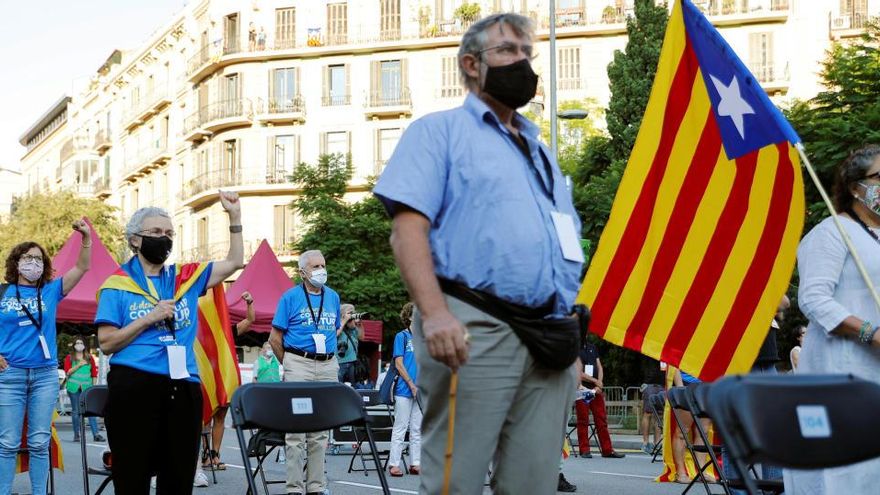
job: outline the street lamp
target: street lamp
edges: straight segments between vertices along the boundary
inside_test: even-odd
[[[558,118],[568,120],[581,120],[587,118],[589,115],[589,111],[582,109],[570,109],[566,110],[562,110],[557,113]]]

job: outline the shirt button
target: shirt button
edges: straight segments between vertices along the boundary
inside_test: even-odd
[[[169,397],[172,399],[174,399],[175,398],[173,394]]]

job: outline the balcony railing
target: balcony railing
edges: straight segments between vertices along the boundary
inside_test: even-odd
[[[92,183],[93,193],[98,196],[110,195],[111,191],[109,177],[97,177]]]
[[[344,32],[336,33],[329,34],[324,37],[324,44],[329,46],[343,45],[349,43],[348,32]]]
[[[462,97],[465,93],[464,87],[458,86],[447,86],[445,87],[441,87],[436,93],[436,98],[457,98]]]
[[[139,119],[148,115],[156,107],[161,103],[165,103],[169,102],[169,93],[167,84],[163,82],[154,87],[153,90],[141,98],[137,103],[126,110],[123,115],[123,120],[129,127],[133,124],[136,124]]]
[[[225,258],[229,251],[229,240],[210,243],[201,243],[194,247],[182,251],[181,256],[181,262],[189,262],[206,261]],[[244,241],[244,255],[246,260],[252,258],[258,247],[260,242],[254,241]],[[277,250],[275,254],[280,254]]]
[[[397,92],[381,91],[371,91],[369,95],[368,106],[371,107],[383,107],[406,106],[411,106],[412,104],[409,88],[403,88]]]
[[[90,147],[86,141],[86,136],[80,137],[71,137],[63,144],[59,153],[59,160],[62,164],[78,153],[89,149]]]
[[[831,23],[831,29],[835,31],[841,30],[860,29],[864,29],[869,22],[876,21],[877,17],[866,15],[868,14],[856,13],[858,14],[840,16],[832,18]]]
[[[79,183],[71,185],[71,190],[78,195],[85,196],[89,196],[94,194],[94,185],[90,183]]]
[[[197,53],[188,59],[187,66],[187,75],[191,75],[196,72],[211,59],[214,54],[219,54],[219,42],[210,43],[202,47]]]
[[[559,79],[557,83],[557,89],[560,91],[567,91],[578,90],[582,89],[582,78],[567,78],[565,79]]]
[[[110,138],[109,133],[106,129],[101,129],[96,133],[93,146],[93,150],[99,154],[104,152],[108,149],[112,147],[112,143]]]
[[[304,101],[300,95],[297,95],[292,97],[282,96],[271,96],[265,104],[261,101],[259,106],[260,108],[260,113],[278,114],[285,113],[299,113],[304,112],[305,106]]]
[[[346,94],[344,95],[331,95],[322,97],[322,106],[343,106],[351,104],[351,95]]]
[[[169,157],[167,142],[166,138],[162,137],[154,141],[151,146],[145,147],[141,149],[132,157],[126,160],[126,165],[123,173],[127,177],[132,175],[152,165],[158,165],[166,161]]]
[[[185,202],[191,198],[203,192],[220,188],[247,185],[263,185],[280,183],[278,175],[265,168],[246,168],[242,169],[226,169],[214,170],[197,176],[184,184],[182,189],[178,194],[178,198],[181,202]]]
[[[401,36],[401,31],[399,26],[395,27],[397,28],[393,28],[381,30],[380,29],[379,38],[382,41],[391,41],[400,40]]]
[[[784,82],[790,80],[788,64],[783,67],[770,63],[766,63],[764,64],[750,64],[749,69],[755,77],[758,82],[763,83]]]
[[[287,50],[295,48],[298,46],[296,42],[295,38],[284,38],[282,39],[276,39],[273,44],[274,50]],[[259,47],[256,49],[259,50]]]
[[[228,99],[215,102],[205,106],[187,116],[184,120],[184,136],[188,136],[199,129],[205,127],[209,127],[212,122],[218,121],[231,118],[247,118],[247,115],[253,111],[252,106],[250,101],[246,99]]]
[[[223,45],[223,54],[226,55],[238,53],[242,51],[242,47],[239,41],[238,37],[234,38],[225,38]]]

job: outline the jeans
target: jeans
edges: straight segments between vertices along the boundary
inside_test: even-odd
[[[67,392],[71,402],[71,412],[74,435],[79,437],[80,431],[80,406],[79,402],[82,391],[72,392]],[[94,437],[98,435],[98,427],[96,418],[93,416],[88,418],[89,425],[93,436]]]
[[[46,495],[48,474],[50,468],[49,451],[52,415],[58,396],[59,381],[56,366],[32,369],[18,368],[11,366],[0,372],[0,494],[11,493],[15,472],[16,460],[22,437],[23,420],[27,414],[27,440],[29,455],[29,473],[31,484],[31,490],[34,495]]]
[[[340,363],[339,366],[338,377],[338,381],[343,383],[347,382],[351,384],[356,384],[355,367],[356,361],[350,361],[352,362]]]

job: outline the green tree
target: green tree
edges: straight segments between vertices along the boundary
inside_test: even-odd
[[[124,250],[123,229],[118,220],[115,208],[99,200],[82,198],[69,191],[33,194],[16,199],[11,215],[6,222],[0,224],[0,251],[4,260],[13,246],[21,242],[30,240],[41,244],[48,252],[51,257],[61,248],[72,232],[71,226],[73,222],[85,216],[90,220],[102,242],[117,260]]]
[[[344,198],[353,170],[349,158],[337,154],[321,156],[316,165],[300,164],[294,174],[294,180],[302,189],[302,194],[293,201],[292,206],[308,224],[307,230],[294,246],[301,252],[312,249],[322,250],[328,265],[329,285],[340,294],[342,300],[356,305],[358,311],[368,311],[369,318],[383,321],[384,338],[387,342],[401,327],[399,312],[408,297],[389,244],[391,223],[382,205],[372,194],[355,203],[346,202]]]
[[[586,98],[582,100],[568,100],[559,102],[557,106],[560,111],[571,110],[585,110],[589,113],[587,118],[570,120],[558,119],[558,133],[557,137],[558,143],[557,160],[564,174],[572,175],[577,172],[579,157],[584,151],[584,144],[587,138],[600,135],[601,131],[597,127],[596,123],[602,120],[604,111],[593,98]],[[541,131],[541,140],[549,145],[551,140],[549,119],[544,119],[542,115],[528,111],[523,113],[524,117],[537,124]]]

